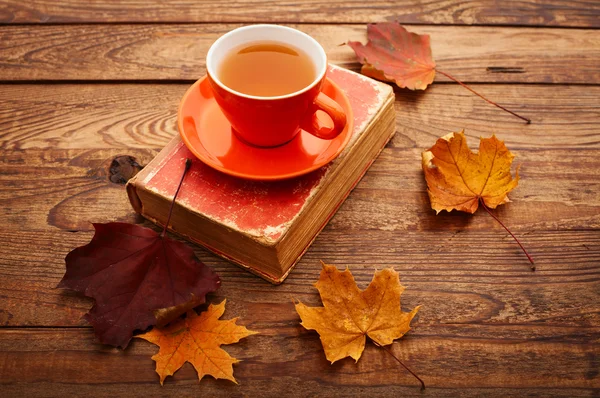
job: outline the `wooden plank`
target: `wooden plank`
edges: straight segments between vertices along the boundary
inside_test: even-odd
[[[204,59],[210,45],[221,35],[239,25],[161,25],[81,25],[59,26],[4,26],[0,30],[0,79],[6,81],[35,80],[196,80],[205,73]],[[432,38],[432,50],[439,68],[466,82],[517,83],[579,83],[600,84],[600,36],[584,29],[546,29],[442,26],[413,26],[415,32],[430,34]],[[310,34],[322,43],[332,63],[355,70],[361,69],[350,47],[339,45],[349,40],[366,41],[366,27],[362,25],[292,25]],[[438,74],[435,81],[449,81],[445,77]]]
[[[598,27],[600,19],[600,6],[596,0],[580,0],[576,2],[564,0],[523,0],[516,2],[500,2],[491,0],[445,1],[426,2],[411,0],[399,2],[391,0],[374,0],[367,3],[359,0],[315,0],[308,2],[287,1],[267,2],[256,0],[241,0],[229,1],[225,4],[212,0],[180,0],[173,2],[165,2],[158,0],[131,0],[124,3],[118,0],[102,0],[91,2],[79,0],[32,0],[25,2],[18,0],[1,0],[0,5],[0,23],[32,23],[147,22],[239,22],[252,23],[268,21],[274,23],[306,22],[363,23],[396,20],[402,23],[425,24],[514,25]]]
[[[345,206],[336,216],[336,222],[325,229],[283,285],[275,287],[200,248],[195,248],[199,258],[214,269],[222,278],[222,286],[216,295],[210,296],[213,303],[228,298],[229,305],[245,315],[257,313],[253,319],[284,320],[292,316],[285,307],[292,297],[316,305],[319,297],[311,284],[318,279],[321,260],[351,269],[362,286],[366,286],[375,269],[391,266],[400,272],[402,281],[408,289],[402,304],[408,308],[423,304],[423,322],[458,337],[478,336],[484,339],[502,335],[509,339],[531,338],[550,339],[563,328],[584,328],[571,331],[575,335],[600,332],[599,289],[600,237],[597,229],[578,231],[544,231],[513,228],[536,259],[538,267],[535,273],[529,271],[527,260],[509,237],[482,214],[476,217],[456,214],[454,224],[447,223],[427,231],[358,229],[354,226],[368,216],[375,217],[377,212],[356,216]],[[20,231],[12,228],[10,233],[2,232],[0,271],[4,276],[0,283],[0,293],[3,303],[0,313],[0,325],[7,327],[38,326],[86,326],[82,317],[92,306],[91,300],[55,288],[65,272],[64,256],[75,247],[86,244],[91,239],[92,232],[73,233],[56,229],[49,231]],[[423,223],[429,223],[435,215],[423,216]],[[538,203],[537,207],[547,207],[546,216],[553,207]],[[343,228],[342,224],[351,224],[350,228]],[[449,217],[440,217],[439,224]]]
[[[0,211],[5,227],[17,230],[23,225],[27,226],[26,231],[53,231],[58,228],[64,231],[93,231],[90,223],[116,220],[135,221],[123,188],[109,182],[106,173],[98,171],[99,157],[103,157],[102,165],[109,165],[114,156],[123,154],[122,150],[51,150],[4,151],[3,162],[0,166],[0,188],[3,207]],[[510,195],[514,202],[497,210],[502,219],[514,229],[530,233],[558,230],[564,231],[582,227],[600,228],[600,183],[593,172],[598,168],[598,150],[578,151],[580,156],[569,157],[569,151],[538,151],[518,150],[518,155],[522,165],[520,186]],[[452,231],[464,229],[501,232],[484,212],[477,222],[465,223],[472,218],[442,214],[436,217],[429,207],[421,169],[419,149],[401,150],[394,148],[386,148],[379,159],[346,203],[348,214],[335,218],[331,224],[344,230],[382,229],[389,231],[438,231],[446,224]],[[143,165],[154,153],[147,151],[133,150],[126,153],[139,159]],[[16,255],[21,256],[21,249],[12,248]],[[105,213],[108,206],[112,212]],[[31,202],[35,197],[35,207]]]
[[[600,258],[600,183],[595,176],[600,153],[598,149],[522,148],[515,151],[522,164],[520,186],[510,195],[513,202],[498,209],[496,213],[520,238],[537,261],[538,271],[531,273],[525,258],[511,238],[484,211],[472,216],[460,213],[436,215],[429,207],[420,164],[421,148],[405,147],[405,135],[399,133],[378,159],[284,284],[276,288],[199,248],[195,251],[203,261],[214,268],[224,279],[217,298],[228,298],[241,312],[276,311],[271,305],[288,302],[292,296],[308,302],[318,303],[312,284],[318,277],[320,260],[351,268],[361,283],[368,283],[374,268],[392,266],[401,272],[403,282],[412,290],[403,302],[410,307],[421,303],[436,311],[427,315],[440,324],[467,324],[481,336],[492,337],[500,332],[494,328],[480,329],[479,324],[505,324],[507,336],[533,333],[540,338],[550,338],[555,329],[537,330],[538,326],[600,327],[600,287],[598,283]],[[106,168],[114,156],[128,154],[145,163],[154,155],[155,150],[116,148],[100,149],[4,149],[0,165],[0,217],[3,221],[0,242],[0,295],[4,302],[0,316],[0,326],[85,326],[81,317],[91,306],[90,301],[54,288],[64,273],[64,257],[72,249],[88,242],[92,235],[90,222],[126,221],[138,222],[127,200],[123,187],[109,182]],[[525,329],[515,333],[514,323]],[[286,315],[280,313],[273,316],[284,319]],[[569,294],[576,288],[578,295]]]
[[[476,138],[497,133],[518,156],[517,161],[524,161],[519,152],[522,148],[531,150],[529,157],[547,150],[590,149],[600,148],[598,113],[600,109],[600,86],[504,85],[486,85],[474,86],[478,91],[533,120],[530,125],[488,104],[458,85],[441,84],[435,85],[423,92],[396,89],[397,134],[391,146],[403,149],[414,149],[417,157],[420,151],[433,145],[438,137],[464,128],[469,138],[470,145],[477,145]],[[14,85],[0,85],[0,149],[52,148],[57,149],[92,149],[109,148],[120,149],[126,153],[130,149],[162,148],[177,133],[176,116],[178,103],[189,84],[90,84]],[[585,154],[561,152],[565,159],[547,158],[543,167],[553,171],[552,161],[569,163],[590,160]]]
[[[239,322],[260,333],[235,344],[224,347],[233,357],[243,360],[233,367],[238,384],[206,377],[199,383],[192,368],[188,363],[161,387],[151,357],[158,349],[148,342],[135,340],[125,352],[96,344],[92,332],[86,329],[0,330],[0,384],[4,393],[10,395],[29,396],[50,391],[57,395],[80,395],[87,390],[95,396],[106,396],[112,394],[132,396],[165,395],[196,395],[198,391],[209,396],[228,396],[241,394],[251,396],[305,396],[315,394],[323,396],[420,396],[417,382],[386,353],[369,342],[358,364],[348,358],[331,365],[325,359],[317,334],[300,328],[297,315],[291,315],[289,320],[265,322],[249,313],[243,315]],[[524,395],[557,396],[594,396],[599,380],[598,336],[597,331],[590,340],[571,341],[564,336],[549,340],[469,337],[459,338],[437,332],[435,327],[418,327],[392,346],[392,350],[426,381],[428,396],[520,396]],[[223,318],[235,317],[241,314],[229,307]],[[287,302],[283,307],[291,314],[295,313],[292,304]],[[431,334],[421,334],[429,328]]]

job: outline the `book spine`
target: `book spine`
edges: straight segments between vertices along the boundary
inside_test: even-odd
[[[136,180],[134,176],[126,185],[126,189],[129,200],[135,212],[141,215],[143,210],[142,202],[137,192],[136,183],[135,185]]]
[[[135,212],[143,216],[148,218],[146,214],[144,214],[142,201],[137,191],[138,187],[143,190],[145,183],[149,178],[150,174],[154,174],[159,171],[164,161],[167,161],[172,151],[180,142],[178,139],[172,139],[156,156],[153,160],[146,165],[140,172],[129,180],[126,185],[126,189],[129,200]]]
[[[354,189],[359,183],[386,146],[394,136],[395,132],[394,103],[395,97],[392,93],[382,108],[381,116],[385,118],[387,114],[391,115],[388,126],[383,127],[384,130],[390,130],[390,134],[384,137],[383,141],[378,144],[376,153],[372,154],[371,158],[363,167],[345,193],[338,201],[328,215],[324,218],[322,223],[311,239],[289,267],[285,271],[283,275],[275,280],[271,278],[265,277],[255,272],[250,267],[250,271],[260,276],[274,284],[278,284],[282,283],[311,246],[322,231],[343,204]],[[242,264],[246,269],[248,267]]]

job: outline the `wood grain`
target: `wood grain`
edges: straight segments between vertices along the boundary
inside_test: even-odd
[[[535,396],[598,397],[600,393],[600,207],[600,36],[600,3],[594,0],[450,1],[332,0],[267,2],[260,0],[211,1],[107,0],[0,0],[0,149],[0,395],[5,396],[298,396],[417,396],[498,397]],[[116,156],[132,156],[143,166],[176,134],[177,104],[190,83],[205,73],[204,58],[209,47],[218,36],[242,24],[265,22],[289,24],[314,36],[325,48],[331,62],[356,71],[360,68],[350,48],[338,45],[349,40],[365,41],[366,22],[398,20],[414,31],[431,35],[433,53],[439,68],[471,84],[483,94],[534,121],[528,126],[440,76],[426,92],[396,91],[397,133],[282,286],[272,285],[194,245],[197,256],[220,275],[224,284],[208,302],[228,301],[225,318],[240,317],[240,323],[260,333],[224,349],[241,361],[234,369],[239,385],[209,378],[200,382],[189,364],[160,386],[151,357],[158,347],[136,339],[125,352],[98,344],[83,316],[91,307],[92,301],[55,287],[65,272],[64,255],[89,241],[93,233],[90,222],[126,221],[156,228],[135,215],[111,166]],[[359,363],[347,359],[330,366],[324,356],[318,335],[302,328],[292,305],[295,298],[315,307],[321,303],[313,282],[319,277],[320,260],[351,269],[360,287],[367,287],[375,269],[394,266],[406,288],[401,301],[404,310],[423,305],[409,333],[392,346],[393,351],[425,380],[428,389],[421,394],[416,381],[387,354],[369,343]],[[512,201],[494,211],[513,230],[538,263],[535,274],[517,245],[495,221],[481,210],[474,215],[444,212],[436,216],[429,206],[419,155],[442,135],[465,128],[470,146],[476,148],[479,136],[497,135],[516,156],[515,166],[521,164],[519,187],[509,194]]]
[[[507,338],[514,332],[513,323],[528,325],[521,333],[534,333],[549,337],[550,332],[537,330],[538,325],[599,327],[600,265],[600,186],[593,171],[598,168],[598,150],[570,150],[582,154],[580,159],[553,160],[556,154],[569,153],[563,149],[521,149],[516,152],[523,163],[521,185],[510,195],[513,201],[495,212],[521,239],[537,262],[538,271],[531,273],[525,258],[514,242],[487,214],[480,212],[473,216],[457,213],[435,215],[429,207],[420,165],[420,149],[402,147],[403,135],[398,133],[306,254],[285,284],[276,288],[199,248],[196,254],[220,274],[224,281],[217,297],[229,299],[232,307],[245,314],[257,312],[271,320],[283,317],[271,305],[288,302],[293,296],[314,304],[319,302],[311,284],[319,274],[319,260],[350,267],[363,285],[369,280],[374,269],[392,265],[401,273],[403,282],[413,290],[404,302],[411,307],[420,303],[433,310],[428,316],[439,323],[465,324],[498,323],[508,326]],[[0,324],[7,326],[80,326],[85,324],[81,318],[91,305],[89,301],[55,289],[64,272],[64,256],[72,249],[89,241],[92,229],[90,222],[124,221],[138,222],[127,200],[123,186],[110,183],[103,167],[115,156],[124,154],[122,148],[90,149],[46,149],[6,150],[0,167],[1,217],[6,229],[0,232],[0,273],[7,277],[0,279],[0,294],[4,302],[0,316]],[[147,149],[130,149],[127,153],[145,164],[156,152]],[[494,329],[477,330],[478,335],[490,336],[501,332]],[[552,166],[552,174],[543,170]]]
[[[267,2],[256,0],[242,0],[228,1],[225,6],[222,2],[211,0],[180,0],[165,2],[158,0],[131,0],[124,3],[118,0],[102,0],[91,2],[80,0],[31,0],[26,2],[18,0],[0,0],[0,23],[77,23],[101,22],[202,22],[207,23],[230,22],[255,22],[288,23],[292,22],[333,23],[364,23],[396,20],[402,23],[427,24],[509,25],[600,27],[600,7],[597,1],[591,0],[568,1],[564,0],[523,0],[507,2],[488,0],[459,1],[455,0],[429,1],[406,0],[401,2],[390,0],[375,0],[367,3],[359,0],[315,0],[308,2],[287,1]]]
[[[199,391],[210,396],[244,395],[251,391],[260,391],[262,396],[306,396],[316,392],[320,396],[419,396],[419,388],[410,375],[400,369],[389,355],[369,343],[358,364],[348,358],[332,365],[325,360],[318,336],[301,328],[296,319],[268,325],[253,322],[244,316],[239,322],[261,333],[239,343],[223,347],[233,356],[243,360],[234,367],[239,384],[208,378],[199,384],[191,366],[186,365],[160,387],[151,357],[158,348],[144,341],[134,340],[126,352],[98,345],[90,331],[78,329],[46,330],[0,330],[0,370],[2,374],[3,391],[12,393],[41,391],[44,387],[62,395],[80,394],[93,384],[93,396],[114,393],[121,395],[195,395]],[[515,396],[527,394],[570,396],[593,396],[592,388],[598,383],[598,342],[580,342],[529,340],[510,342],[502,339],[454,338],[436,334],[423,336],[414,330],[392,346],[395,353],[420,374],[427,384],[426,396],[474,396],[478,395]],[[223,317],[229,318],[240,314],[228,309]],[[290,312],[294,309],[291,303],[285,305]]]
[[[80,25],[58,26],[7,26],[0,28],[0,79],[4,81],[41,80],[196,80],[205,73],[205,57],[209,47],[219,36],[240,25],[221,24],[199,25],[161,25]],[[433,54],[439,68],[466,82],[509,83],[567,83],[600,84],[600,37],[585,29],[546,29],[442,26],[413,26],[411,30],[431,35]],[[332,63],[357,71],[361,68],[349,46],[339,46],[349,40],[366,41],[366,27],[361,25],[292,25],[315,37],[324,47]],[[436,82],[449,80],[438,74]]]
[[[104,157],[109,160],[124,153],[119,150],[51,150],[5,151],[5,163],[0,165],[3,208],[0,212],[6,226],[16,230],[22,225],[27,225],[27,231],[45,231],[57,228],[68,231],[93,231],[90,222],[118,220],[132,220],[132,213],[122,186],[111,184],[106,176],[97,174],[95,164],[102,162],[95,157]],[[493,220],[484,213],[474,217],[442,213],[436,217],[429,207],[420,165],[420,150],[403,150],[386,147],[380,158],[344,205],[349,211],[348,217],[336,218],[330,223],[337,227],[355,232],[363,230],[410,231],[440,231],[446,226],[461,229],[467,227],[478,230],[498,231]],[[545,152],[521,150],[517,153],[522,164],[520,186],[511,196],[515,202],[499,208],[497,212],[505,222],[513,228],[530,234],[550,230],[575,230],[583,227],[600,228],[599,182],[592,171],[598,168],[598,160],[579,160],[575,169],[569,160],[552,162],[554,151]],[[143,162],[152,156],[152,151],[133,150],[128,153]],[[544,173],[544,164],[553,163],[553,174]],[[586,151],[588,159],[598,157],[598,151]],[[28,169],[28,173],[19,173],[23,169]],[[102,211],[109,207],[111,212]],[[70,155],[77,163],[71,162]],[[30,206],[35,199],[35,207]]]
[[[435,300],[427,305],[438,309],[450,303],[462,302],[475,320],[477,310],[486,307],[487,298],[475,299],[477,294],[494,296],[491,300],[515,311],[529,304],[532,286],[548,284],[535,307],[524,312],[598,325],[598,265],[600,261],[600,184],[595,175],[598,168],[598,87],[568,86],[482,86],[481,90],[492,90],[495,96],[523,103],[523,110],[530,111],[535,124],[525,125],[491,107],[456,86],[440,85],[425,93],[398,92],[397,107],[398,133],[280,290],[272,291],[255,278],[198,248],[198,254],[232,285],[223,285],[221,296],[244,302],[250,288],[256,300],[267,305],[290,298],[289,293],[307,294],[318,273],[318,259],[358,269],[357,279],[367,282],[373,267],[394,266],[402,273],[404,282],[425,285],[441,283],[441,291],[454,293],[424,293],[419,301]],[[116,155],[133,155],[144,165],[175,133],[175,104],[188,85],[66,85],[13,85],[1,87],[2,106],[5,110],[2,141],[3,155],[0,165],[1,216],[7,229],[1,236],[0,272],[11,276],[0,282],[0,294],[8,300],[0,321],[8,326],[38,326],[83,325],[81,318],[91,303],[54,289],[64,271],[64,255],[90,238],[91,222],[136,221],[121,186],[109,183],[105,168]],[[528,270],[526,260],[513,241],[486,215],[442,214],[436,217],[429,207],[420,165],[420,153],[440,136],[461,126],[454,123],[464,122],[471,146],[476,146],[476,137],[497,131],[522,165],[520,186],[510,195],[514,202],[498,209],[497,213],[523,241],[539,264],[534,277]],[[552,305],[566,284],[577,284],[592,296],[561,299],[564,308]],[[566,125],[563,121],[576,108],[579,117]],[[497,289],[506,282],[511,289]],[[501,317],[493,321],[513,323]],[[31,246],[38,248],[32,258]]]
[[[433,145],[438,137],[464,128],[471,146],[477,145],[477,137],[496,133],[518,157],[516,161],[522,161],[520,149],[529,149],[532,156],[541,151],[556,150],[556,159],[548,154],[540,171],[554,172],[554,161],[577,167],[580,162],[591,161],[588,151],[600,148],[600,117],[600,86],[508,85],[475,85],[477,90],[513,110],[532,119],[532,124],[527,125],[518,119],[495,108],[456,84],[434,85],[425,92],[414,92],[396,89],[397,134],[391,146],[403,149],[414,149],[416,154]],[[0,149],[89,149],[112,148],[125,151],[129,149],[160,149],[177,133],[176,122],[177,106],[189,84],[51,84],[0,85]],[[585,169],[591,178],[595,170]],[[537,161],[545,160],[538,156]]]
[[[371,278],[374,269],[391,266],[400,272],[402,283],[409,289],[403,298],[403,305],[410,308],[423,303],[419,324],[434,326],[450,336],[467,338],[474,335],[487,338],[521,339],[526,338],[553,339],[574,338],[580,332],[568,328],[592,328],[586,334],[600,332],[599,286],[600,240],[597,231],[517,232],[537,260],[538,268],[534,274],[529,270],[527,261],[511,239],[494,225],[470,229],[466,215],[462,221],[465,225],[459,229],[451,225],[442,230],[420,231],[378,231],[343,229],[339,223],[361,221],[361,217],[353,217],[350,209],[343,209],[337,216],[337,223],[326,228],[282,286],[272,287],[248,273],[200,248],[196,250],[199,258],[221,275],[223,283],[219,293],[210,297],[214,303],[226,298],[235,314],[268,323],[293,317],[285,306],[294,298],[317,306],[319,302],[318,296],[311,284],[318,279],[321,259],[342,268],[348,265],[363,288]],[[1,326],[86,326],[82,317],[91,307],[91,301],[55,288],[64,273],[64,256],[73,248],[88,243],[92,232],[73,233],[57,230],[0,235],[2,241],[0,270],[5,277],[0,282],[0,294],[3,300],[0,322]],[[476,217],[472,224],[482,222]],[[385,240],[385,247],[377,243]],[[31,253],[32,246],[38,249]]]

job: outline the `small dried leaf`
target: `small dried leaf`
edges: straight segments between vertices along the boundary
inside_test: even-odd
[[[233,364],[239,362],[220,347],[221,345],[237,343],[241,339],[257,333],[235,323],[237,319],[225,320],[219,320],[225,310],[225,299],[222,303],[215,305],[210,305],[208,309],[198,315],[193,309],[187,313],[187,317],[163,329],[155,328],[149,332],[136,336],[159,346],[161,350],[151,358],[156,362],[156,371],[160,377],[161,386],[166,377],[174,374],[186,362],[190,362],[197,371],[199,380],[206,375],[229,380],[237,383],[233,375]]]

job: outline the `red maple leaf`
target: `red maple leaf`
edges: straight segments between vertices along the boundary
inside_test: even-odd
[[[426,35],[420,35],[408,31],[399,24],[395,23],[381,23],[367,25],[368,43],[364,45],[358,42],[348,42],[349,46],[354,50],[359,60],[363,65],[362,70],[363,74],[382,80],[394,81],[399,87],[414,90],[423,90],[434,81],[436,63],[433,60],[430,45],[430,37]]]
[[[74,290],[94,299],[96,303],[84,318],[93,325],[97,337],[103,343],[126,348],[135,330],[144,330],[157,323],[157,315],[163,317],[167,311],[169,319],[184,313],[189,309],[205,302],[206,294],[217,290],[220,285],[220,280],[216,273],[197,259],[192,249],[183,243],[167,238],[164,230],[160,234],[148,228],[126,223],[93,224],[96,233],[89,244],[75,249],[66,256],[66,272],[58,287]]]
[[[525,121],[529,124],[531,120],[516,113],[490,100],[451,75],[437,68],[432,56],[429,35],[420,35],[409,31],[396,22],[382,22],[384,23],[368,24],[367,29],[368,42],[365,46],[359,42],[351,41],[347,43],[354,51],[359,61],[362,65],[361,72],[367,76],[384,81],[395,82],[398,87],[413,90],[424,90],[432,83],[437,72],[454,81],[489,103]]]

